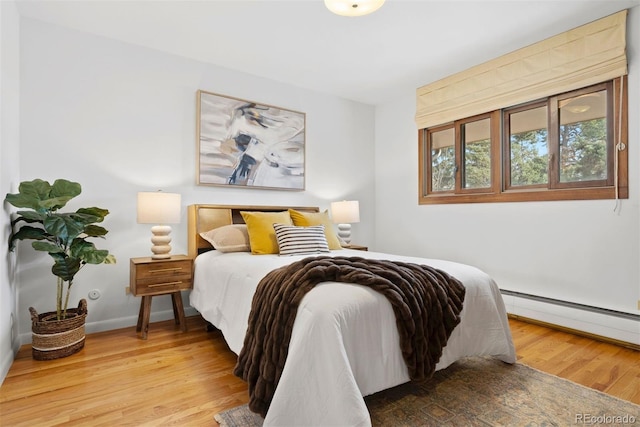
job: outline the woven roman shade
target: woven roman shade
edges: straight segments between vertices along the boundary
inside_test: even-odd
[[[515,51],[417,89],[416,123],[419,129],[441,124],[580,88],[612,79],[627,74],[626,43],[626,23],[627,9],[576,28]]]

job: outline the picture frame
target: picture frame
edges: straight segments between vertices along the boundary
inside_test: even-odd
[[[241,188],[301,191],[305,189],[305,165],[306,113],[205,91],[197,90],[197,184]]]

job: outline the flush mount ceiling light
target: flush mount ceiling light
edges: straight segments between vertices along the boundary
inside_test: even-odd
[[[561,102],[560,105],[561,108],[565,108],[569,111],[575,114],[583,113],[589,110],[594,107],[599,103],[603,102],[600,97],[599,93],[591,93],[583,95]]]
[[[325,0],[326,7],[333,13],[343,16],[362,16],[373,12],[379,9],[383,5],[385,0]]]

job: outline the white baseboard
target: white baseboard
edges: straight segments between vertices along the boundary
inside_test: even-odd
[[[538,301],[511,295],[502,295],[508,313],[580,331],[640,346],[640,322],[636,320],[595,312]]]
[[[12,364],[14,360],[15,353],[11,352],[6,352],[8,353],[2,354],[2,359],[0,362],[0,385],[2,384],[7,375]]]
[[[89,334],[99,332],[136,326],[138,317],[137,316],[131,316],[94,322],[87,322],[85,325],[85,333]],[[174,317],[173,309],[156,312],[151,312],[150,317],[150,323],[173,319]],[[19,341],[22,345],[31,343],[32,337],[30,332],[19,335]],[[185,316],[192,316],[200,314],[193,307],[185,307]]]

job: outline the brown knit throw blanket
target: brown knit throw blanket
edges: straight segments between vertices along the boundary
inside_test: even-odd
[[[352,283],[368,286],[386,296],[393,308],[400,339],[401,350],[412,380],[423,380],[431,377],[445,345],[452,331],[459,322],[466,289],[459,281],[442,271],[428,266],[383,260],[372,260],[359,257],[331,257],[322,256],[308,258],[274,270],[265,276],[258,285],[252,303],[247,332],[234,374],[248,382],[250,397],[249,408],[265,417],[272,399],[287,357],[290,338],[299,303],[307,292],[320,282],[330,281]]]

